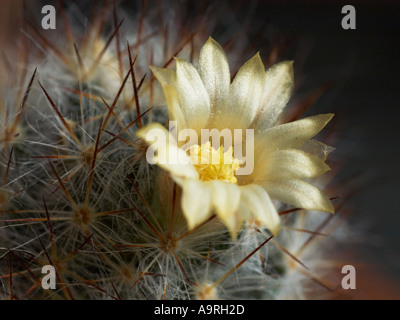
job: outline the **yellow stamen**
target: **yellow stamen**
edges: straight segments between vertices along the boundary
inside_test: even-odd
[[[237,183],[237,180],[234,173],[239,169],[241,161],[233,157],[233,149],[231,146],[225,153],[223,145],[217,150],[212,147],[210,141],[200,146],[196,145],[191,146],[188,150],[189,155],[191,160],[199,174],[200,180],[205,181],[220,180],[232,183]]]

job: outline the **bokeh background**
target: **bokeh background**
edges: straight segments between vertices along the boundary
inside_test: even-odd
[[[305,87],[311,86],[330,78],[336,82],[314,105],[312,111],[328,112],[333,110],[336,116],[339,134],[335,147],[344,160],[340,175],[348,178],[348,184],[356,191],[349,201],[354,213],[350,220],[354,229],[364,230],[364,236],[359,246],[355,235],[352,254],[365,261],[369,267],[361,268],[358,277],[359,289],[355,296],[362,298],[400,298],[400,195],[400,136],[399,131],[400,101],[398,97],[400,74],[400,1],[263,1],[261,10],[263,15],[279,28],[283,34],[296,36],[300,41],[300,50],[307,50],[301,72],[305,77]],[[341,25],[342,17],[341,8],[347,4],[353,5],[356,10],[356,30],[342,30]]]
[[[268,54],[268,50],[278,47],[275,59],[295,59],[295,79],[299,85],[294,99],[301,99],[323,85],[328,84],[324,93],[306,114],[333,112],[337,115],[334,121],[336,157],[340,160],[341,166],[337,179],[343,182],[351,196],[347,206],[352,212],[349,219],[353,234],[348,240],[348,247],[340,248],[352,259],[358,263],[357,274],[357,290],[346,296],[358,299],[400,299],[400,101],[399,97],[400,59],[400,1],[270,1],[266,0],[254,1],[184,1],[178,0],[167,2],[175,6],[187,6],[188,10],[188,19],[192,19],[206,2],[211,4],[215,10],[201,11],[207,14],[215,15],[216,27],[214,36],[243,25],[245,35],[258,41],[253,52],[260,50],[262,56]],[[23,7],[31,13],[40,15],[41,6],[45,4],[57,5],[57,1],[21,0],[0,0],[0,51],[5,53],[16,44],[16,34],[21,33]],[[342,7],[349,4],[356,8],[356,30],[342,30],[341,21],[344,16],[341,12]],[[116,1],[120,5],[132,11],[141,6],[141,1]],[[97,1],[84,1],[86,8],[96,5]]]

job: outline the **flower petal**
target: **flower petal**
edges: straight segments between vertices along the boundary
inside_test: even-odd
[[[254,123],[254,127],[258,127],[260,130],[272,127],[276,122],[279,116],[289,100],[292,92],[294,80],[293,71],[293,61],[283,61],[283,62],[276,64],[267,70],[263,97],[261,103],[261,107]]]
[[[166,144],[177,145],[177,142],[174,136],[162,125],[160,123],[154,122],[155,123],[151,123],[140,129],[136,132],[136,135],[144,140],[150,144],[157,142],[158,141],[154,141],[154,137],[157,137],[163,135],[167,138],[165,140]]]
[[[328,156],[335,148],[329,146],[319,141],[312,139],[306,142],[301,148],[301,150],[305,151],[305,152],[313,154],[325,161]]]
[[[330,170],[329,166],[322,160],[316,156],[300,150],[289,149],[287,150],[280,150],[273,152],[266,157],[257,162],[252,175],[257,181],[286,179],[309,178],[315,178]]]
[[[175,58],[176,62],[177,75],[176,88],[182,109],[186,122],[187,127],[198,131],[202,128],[205,128],[210,116],[210,101],[209,96],[205,88],[198,72],[191,63],[189,63],[181,59]]]
[[[163,86],[167,85],[175,87],[176,85],[176,72],[172,70],[164,68],[154,67],[156,66],[150,66],[150,68],[154,75],[160,83]]]
[[[238,231],[243,221],[241,217],[238,215],[238,211],[240,203],[240,190],[238,186],[234,184],[227,182],[214,180],[210,182],[212,190],[212,198],[213,206],[215,210],[217,215],[221,220],[225,224],[229,231],[233,240],[236,240]]]
[[[165,98],[168,108],[168,113],[170,121],[176,121],[178,127],[177,129],[178,131],[186,127],[186,123],[183,112],[180,105],[177,92],[175,88],[176,86],[176,75],[175,71],[163,68],[151,66],[150,68],[157,79],[160,83],[162,87]]]
[[[224,223],[227,227],[230,232],[231,237],[233,241],[237,241],[237,236],[244,222],[252,218],[250,211],[246,204],[242,201],[240,201],[238,210],[237,210],[235,214],[225,218]]]
[[[308,183],[301,180],[294,179],[292,180],[286,180],[268,181],[262,184],[262,185],[268,193],[272,199],[275,199],[280,201],[297,207],[311,210],[324,211],[332,213],[334,212],[334,208],[330,200],[317,188]]]
[[[275,207],[266,191],[260,186],[255,184],[240,187],[241,193],[241,200],[247,207],[255,218],[262,223],[265,227],[269,229],[273,235],[278,234],[280,229],[280,218],[278,213]]]
[[[181,149],[177,146],[175,138],[159,123],[152,123],[137,131],[137,136],[141,138],[150,145],[146,153],[146,157],[149,163],[153,164],[157,164],[164,169],[170,172],[175,181],[181,184],[180,178],[198,179],[199,177],[197,171],[191,162],[190,157]]]
[[[211,109],[215,111],[220,105],[222,105],[228,95],[230,82],[230,74],[228,61],[224,51],[218,43],[210,37],[201,49],[199,59],[199,73],[205,87],[210,97]]]
[[[239,206],[240,200],[240,191],[239,187],[235,184],[222,181],[214,180],[210,182],[212,188],[212,192],[213,204],[217,214],[219,218],[223,220],[230,216],[234,215]]]
[[[166,148],[162,147],[158,148],[158,153],[156,159],[157,164],[162,168],[170,173],[172,178],[179,184],[181,185],[181,179],[198,179],[198,173],[187,155],[183,150],[176,146],[172,145],[168,145]]]
[[[259,108],[265,84],[265,69],[259,54],[257,54],[244,64],[239,70],[230,87],[229,96],[225,104],[220,106],[217,111],[213,123],[215,128],[220,129],[226,128],[233,129],[239,129],[248,128],[252,122]]]
[[[268,129],[255,132],[255,153],[260,157],[264,157],[266,153],[276,150],[289,149],[296,149],[302,146],[307,141],[319,133],[333,117],[333,114],[321,114],[319,115],[313,116],[274,127]]]
[[[211,193],[211,189],[209,184],[196,180],[189,179],[184,182],[183,189],[181,204],[183,212],[188,224],[189,229],[192,229],[205,221],[210,217],[212,212],[211,209],[212,198]]]

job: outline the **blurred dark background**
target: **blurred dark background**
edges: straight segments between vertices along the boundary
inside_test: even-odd
[[[334,111],[339,132],[335,152],[345,160],[339,174],[343,177],[356,176],[348,182],[350,189],[354,188],[356,192],[348,202],[355,214],[350,218],[355,229],[366,230],[363,239],[365,246],[356,246],[357,250],[354,254],[378,266],[371,274],[363,274],[372,283],[384,280],[378,280],[383,276],[393,281],[396,300],[400,297],[400,166],[400,101],[398,96],[400,73],[400,1],[314,1],[310,2],[298,1],[262,1],[262,11],[284,34],[298,37],[308,49],[301,72],[305,77],[305,86],[314,86],[316,82],[331,79],[335,80],[335,85],[313,106],[312,113]],[[356,8],[356,30],[343,30],[341,26],[342,17],[341,8],[348,3]],[[370,285],[369,291],[379,290]]]
[[[336,114],[335,120],[339,134],[335,146],[335,153],[344,160],[339,176],[355,178],[348,180],[349,188],[356,190],[349,203],[355,214],[350,218],[356,229],[365,230],[365,246],[361,246],[358,253],[369,261],[379,265],[379,271],[386,276],[391,275],[396,280],[400,280],[400,145],[400,101],[398,96],[400,73],[400,1],[262,1],[257,15],[269,19],[285,36],[294,36],[298,39],[295,51],[302,61],[299,70],[295,69],[304,79],[303,86],[304,90],[328,79],[334,80],[334,84],[312,108],[309,113],[332,112]],[[356,10],[356,30],[343,30],[341,26],[342,15],[341,8],[347,4],[353,5]],[[400,285],[397,290],[399,298]]]
[[[283,49],[276,53],[274,60],[295,59],[295,76],[298,89],[294,99],[300,99],[328,81],[332,85],[306,114],[308,115],[333,111],[336,115],[332,124],[337,134],[334,141],[335,155],[342,162],[337,181],[345,181],[345,189],[355,191],[348,203],[348,207],[354,213],[348,218],[355,231],[348,241],[354,243],[350,255],[375,267],[360,272],[358,279],[370,294],[358,296],[362,298],[400,298],[400,134],[400,103],[399,99],[400,55],[400,1],[270,1],[266,0],[254,1],[186,1],[178,0],[174,1],[150,1],[148,5],[186,6],[189,20],[210,3],[212,9],[203,12],[215,16],[216,29],[213,37],[217,38],[242,25],[245,29],[245,36],[258,40],[248,54],[261,50],[261,56],[266,56],[276,43]],[[21,12],[21,1],[2,0],[0,4],[0,43],[12,44],[13,32],[19,28],[18,21],[12,17]],[[340,12],[344,5],[353,5],[356,11],[356,30],[344,30],[340,24],[344,15]],[[141,7],[143,1],[116,1],[128,10],[134,11]],[[57,5],[57,1],[25,1],[25,5],[31,8],[40,8],[41,3]],[[84,1],[87,8],[98,1]]]

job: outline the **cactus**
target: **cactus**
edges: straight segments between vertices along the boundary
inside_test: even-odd
[[[38,22],[32,22],[25,32],[21,47],[5,58],[10,70],[1,93],[1,154],[0,165],[2,184],[0,191],[0,298],[5,299],[289,299],[318,298],[324,296],[326,288],[333,290],[336,284],[329,284],[322,278],[331,271],[325,255],[335,244],[337,215],[293,207],[278,201],[273,201],[281,220],[281,231],[272,237],[268,229],[256,219],[246,219],[234,238],[224,223],[214,213],[190,229],[181,206],[182,188],[163,168],[149,164],[146,158],[148,144],[136,134],[149,123],[166,124],[170,118],[162,88],[149,68],[153,66],[173,69],[174,56],[196,63],[201,47],[212,32],[217,17],[209,18],[206,9],[189,25],[185,25],[184,9],[174,3],[144,2],[132,13],[107,1],[88,21],[88,25],[76,23],[77,17],[86,17],[74,4],[56,8],[62,20],[56,30],[49,33],[40,30]],[[231,65],[235,62],[245,63],[243,45],[248,39],[241,35],[234,43],[226,43],[226,53]],[[56,271],[56,289],[42,289],[43,265],[53,265]],[[314,140],[303,148],[324,160],[333,149]],[[328,185],[334,172],[313,180],[322,189]],[[276,47],[265,61],[274,62]],[[333,197],[337,191],[331,186],[325,193]],[[220,32],[219,39],[228,39],[229,35]]]

